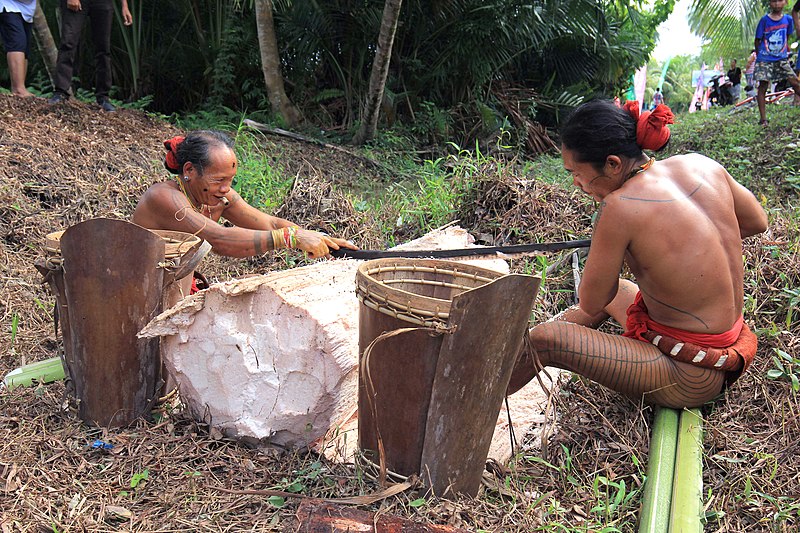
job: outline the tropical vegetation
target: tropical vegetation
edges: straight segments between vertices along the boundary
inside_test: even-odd
[[[760,18],[768,12],[769,0],[692,0],[689,16],[690,26],[694,32],[707,38],[707,43],[704,49],[704,54],[710,58],[727,57],[748,57],[753,46],[756,27]]]
[[[564,111],[585,99],[598,95],[612,96],[625,90],[634,71],[646,62],[656,43],[656,27],[671,13],[675,0],[537,0],[529,3],[516,0],[442,0],[377,1],[332,0],[324,2],[301,0],[178,0],[167,9],[159,3],[129,0],[135,23],[130,27],[123,26],[118,15],[113,37],[115,99],[167,115],[227,109],[291,125],[301,123],[349,139],[363,119],[374,62],[383,61],[384,67],[379,101],[381,126],[427,123],[426,134],[439,139],[457,138],[468,143],[488,131],[500,130],[508,116],[525,138],[534,121],[553,126]],[[88,90],[94,81],[89,31],[84,33],[75,86]],[[46,66],[53,48],[31,58],[29,80],[43,95],[50,92]],[[57,44],[57,0],[40,0],[45,25],[37,25],[37,37],[49,30]],[[395,27],[378,39],[387,16],[395,16]],[[302,116],[291,113],[275,102],[289,102]],[[285,92],[277,101],[273,96],[285,86]]]

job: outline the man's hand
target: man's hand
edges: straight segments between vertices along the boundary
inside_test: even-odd
[[[66,4],[68,9],[75,12],[81,11],[82,8],[80,0],[67,0],[67,4]]]
[[[123,22],[126,27],[132,25],[133,19],[126,0],[122,0],[122,12]]]
[[[330,255],[330,249],[338,250],[342,247],[355,250],[358,249],[354,244],[346,240],[337,238],[330,237],[322,233],[298,228],[295,234],[297,242],[297,248],[302,250],[308,254],[310,258],[315,259],[328,256]]]

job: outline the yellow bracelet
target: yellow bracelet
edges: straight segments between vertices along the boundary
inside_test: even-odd
[[[273,245],[273,250],[283,249],[288,247],[284,238],[284,234],[283,229],[279,229],[275,230],[271,230],[271,234]]]
[[[273,249],[275,250],[287,248],[297,248],[297,243],[296,232],[298,228],[297,226],[289,226],[274,230],[271,230],[271,232],[273,243]]]

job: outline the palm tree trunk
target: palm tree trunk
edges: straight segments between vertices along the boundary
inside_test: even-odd
[[[353,144],[360,145],[374,137],[377,127],[379,112],[389,68],[394,38],[398,22],[402,0],[386,0],[383,12],[380,32],[375,56],[372,68],[369,86],[360,128],[353,140]]]
[[[37,2],[34,15],[33,24],[33,30],[38,47],[50,79],[52,84],[55,74],[58,51],[54,40],[41,6],[41,2]]]
[[[281,115],[287,126],[295,126],[299,121],[301,115],[285,93],[284,82],[280,68],[280,61],[277,44],[272,13],[272,0],[255,0],[255,10],[257,29],[263,72],[269,100],[274,111]]]

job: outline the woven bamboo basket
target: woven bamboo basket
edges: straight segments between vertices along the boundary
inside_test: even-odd
[[[428,327],[443,325],[447,322],[452,298],[468,290],[483,286],[502,276],[504,274],[466,264],[435,260],[405,259],[382,259],[364,263],[359,269],[356,278],[356,293],[360,302],[369,308],[407,323]]]

